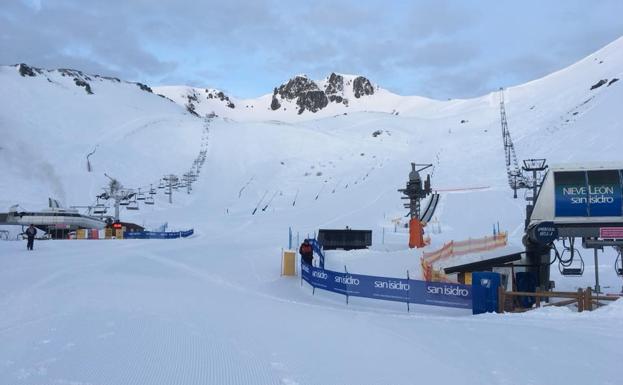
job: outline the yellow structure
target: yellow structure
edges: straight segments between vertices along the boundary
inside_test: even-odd
[[[281,275],[290,276],[296,276],[296,252],[292,250],[283,250],[282,255],[282,268]]]
[[[113,235],[113,230],[110,228],[106,228],[105,231],[105,239],[111,239]]]
[[[463,284],[470,285],[472,284],[472,272],[465,272],[464,275],[464,280]]]
[[[126,227],[124,227],[120,229],[116,229],[115,234],[116,239],[124,239],[123,232],[124,234],[125,228]]]
[[[87,229],[80,229],[76,230],[76,239],[87,239],[88,237]]]

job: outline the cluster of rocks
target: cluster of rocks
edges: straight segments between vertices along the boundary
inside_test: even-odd
[[[342,75],[332,73],[328,78],[323,90],[312,80],[302,75],[297,76],[291,79],[286,83],[278,87],[274,88],[270,108],[273,110],[281,109],[283,100],[291,101],[295,101],[298,108],[298,114],[308,111],[314,113],[328,106],[329,103],[336,103],[348,106],[349,101],[345,96],[345,90],[348,86],[352,87],[353,94],[355,98],[374,94],[375,89],[371,82],[365,77],[359,76],[352,80],[346,81]]]
[[[232,102],[231,102],[230,98],[221,91],[205,89],[205,93],[207,94],[207,98],[210,99],[217,99],[223,102],[226,102],[226,106],[229,108],[234,109],[236,105]]]
[[[316,83],[304,76],[296,76],[284,84],[279,87],[274,89],[271,104],[271,109],[276,110],[281,107],[281,103],[279,99],[291,101],[296,100],[296,104],[299,108],[298,113],[300,114],[307,110],[312,112],[316,112],[328,105],[328,99],[326,94],[320,89]]]
[[[201,104],[204,97],[201,92],[191,88],[185,96],[186,100],[185,106],[188,112],[196,116],[200,116],[197,112],[197,105]],[[221,91],[217,90],[203,89],[203,93],[205,94],[205,100],[218,100],[224,103],[228,108],[235,109],[235,105],[225,93]],[[207,115],[209,118],[211,114],[212,115],[217,116],[213,112]]]
[[[609,81],[608,83],[608,79],[602,79],[597,82],[590,87],[590,90],[593,90],[598,88],[606,84],[607,84],[607,88],[608,87],[619,80],[618,78],[614,78]]]
[[[31,67],[23,63],[16,65],[21,76],[24,77],[28,76],[33,77],[37,76],[37,74],[42,74],[43,72],[40,68]]]
[[[94,93],[91,86],[92,79],[103,79],[117,83],[121,83],[120,78],[104,76],[96,75],[88,75],[78,70],[61,68],[56,71],[62,75],[60,76],[72,78],[76,86],[84,88],[85,92],[90,96]],[[47,73],[53,72],[54,70],[45,70],[27,65],[27,64],[23,63],[16,65],[21,76],[24,77],[28,76],[33,77]],[[152,89],[148,86],[139,82],[133,83],[128,81],[127,83],[136,85],[142,90],[146,92],[153,93]],[[46,76],[48,82],[53,82],[50,78]]]
[[[360,98],[361,96],[374,94],[374,88],[371,83],[366,77],[359,76],[354,79],[353,84],[353,90],[355,98]]]

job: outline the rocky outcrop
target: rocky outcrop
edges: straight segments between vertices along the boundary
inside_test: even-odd
[[[93,93],[91,87],[89,83],[79,78],[74,78],[74,83],[75,81],[76,86],[83,87],[84,87],[86,93],[90,95],[94,94]]]
[[[352,87],[352,96],[358,98],[375,94],[375,88],[367,78],[360,76],[353,78],[345,78],[343,75],[332,73],[325,80],[323,90],[312,80],[303,75],[297,76],[291,79],[286,83],[274,89],[270,107],[273,111],[282,108],[284,101],[294,101],[298,107],[298,113],[301,114],[306,111],[314,113],[326,107],[330,103],[338,103],[348,107],[349,103],[350,88]]]
[[[137,82],[136,85],[142,90],[146,92],[153,93],[153,90],[148,86],[139,82]]]
[[[374,88],[371,83],[366,77],[359,76],[354,79],[353,84],[353,91],[355,98],[359,98],[364,95],[374,95]]]
[[[272,111],[278,110],[281,106],[281,104],[277,98],[278,89],[276,88],[274,88],[273,94],[271,102],[271,107],[270,105]]]
[[[305,111],[316,112],[327,106],[329,101],[324,91],[320,89],[316,83],[305,76],[299,75],[289,80],[288,83],[282,85],[274,90],[271,105],[271,110],[276,110],[280,108],[282,104],[280,100],[296,101],[298,108],[298,114],[301,114]]]
[[[346,79],[343,75],[332,73],[326,78],[323,89],[320,88],[317,83],[303,75],[297,76],[291,79],[286,83],[274,89],[270,105],[270,109],[274,111],[283,107],[284,101],[295,102],[298,108],[298,113],[301,114],[306,111],[314,113],[326,107],[330,103],[337,103],[345,106],[349,105],[348,95],[351,95],[348,88],[352,87],[352,95],[356,98],[374,94],[375,89],[371,82],[366,78],[361,76]]]
[[[308,92],[313,91],[318,91],[319,88],[315,82],[309,79],[305,76],[301,76],[299,75],[289,80],[287,84],[282,84],[277,90],[278,95],[283,99],[292,100],[297,99],[301,96]]]
[[[598,88],[602,86],[607,83],[607,79],[602,79],[590,87],[590,90],[593,90]]]
[[[325,86],[325,94],[327,95],[329,102],[340,103],[345,104],[343,105],[348,106],[348,99],[344,97],[344,84],[345,84],[343,76],[333,73],[329,77]]]
[[[344,79],[342,75],[336,74],[332,72],[328,79],[327,83],[325,87],[325,92],[327,96],[339,94],[343,94],[344,88]]]
[[[230,98],[221,91],[205,89],[205,94],[206,92],[207,99],[217,99],[223,102],[225,102],[227,107],[233,109],[235,108],[235,103],[231,102]]]
[[[328,99],[326,95],[323,91],[319,90],[313,90],[302,93],[297,99],[296,103],[299,108],[298,114],[302,114],[306,110],[314,113],[324,108],[328,105]]]
[[[21,64],[17,65],[19,72],[22,77],[28,76],[33,77],[37,76],[37,73],[40,74],[43,72],[38,68],[30,67],[22,62]]]

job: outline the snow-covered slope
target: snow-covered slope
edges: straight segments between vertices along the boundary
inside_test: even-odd
[[[55,197],[68,206],[90,204],[108,181],[104,173],[117,178],[129,188],[152,183],[166,173],[179,173],[188,169],[198,152],[204,123],[171,101],[152,93],[146,85],[125,82],[118,79],[85,74],[74,70],[43,70],[21,65],[0,67],[0,133],[2,140],[0,147],[0,207],[4,210],[16,202],[33,209],[45,204],[48,196]],[[92,152],[90,159],[92,172],[87,172],[87,155]]]

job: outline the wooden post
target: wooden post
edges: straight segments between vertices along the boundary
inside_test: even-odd
[[[577,300],[578,302],[578,312],[582,312],[584,307],[584,294],[582,289],[580,288],[578,288]]]
[[[592,291],[591,287],[587,287],[585,291],[585,295],[584,306],[585,310],[591,311],[593,310],[592,295]]]
[[[500,285],[498,288],[498,313],[504,313],[505,307],[505,292],[504,288]]]
[[[536,308],[540,308],[541,306],[541,297],[537,294],[535,297],[535,302]]]

